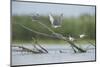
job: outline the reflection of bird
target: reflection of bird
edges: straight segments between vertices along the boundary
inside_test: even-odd
[[[32,21],[36,21],[39,20],[40,17],[39,14],[34,14],[32,17]]]
[[[73,37],[69,36],[69,38],[67,38],[71,41],[74,41],[75,39]]]
[[[61,27],[62,19],[63,15],[62,13],[58,19],[55,19],[50,13],[49,15],[49,19],[51,23],[54,28]]]
[[[84,34],[79,35],[80,38],[83,38],[87,35]]]

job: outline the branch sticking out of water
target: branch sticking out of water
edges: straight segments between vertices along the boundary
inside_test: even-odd
[[[38,32],[27,27],[23,25],[16,23],[17,24],[24,28],[25,29],[26,29],[32,32],[40,35],[49,37],[54,38],[61,39],[67,41],[70,45],[74,47],[80,52],[86,52],[86,50],[84,50],[81,48],[75,45],[74,42],[73,42],[69,40],[65,37],[63,35],[60,37],[57,35],[53,36],[55,35],[49,35],[44,33]],[[56,32],[51,32],[54,33]],[[75,52],[76,52],[76,51],[75,50]]]

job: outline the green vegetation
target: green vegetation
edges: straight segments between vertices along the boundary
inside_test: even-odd
[[[53,39],[38,39],[38,42],[43,45],[47,44],[50,45],[53,44],[54,45],[55,44],[55,45],[68,45],[69,43],[63,40],[58,40],[58,39],[53,40]],[[73,42],[79,45],[83,45],[83,44],[91,44],[89,42],[91,42],[92,43],[95,44],[95,40],[92,39],[91,41],[90,39],[86,39],[84,40],[84,39],[83,40],[77,40],[77,41]],[[24,41],[24,40],[15,40],[12,43],[14,44],[29,44],[29,43],[33,43],[34,44],[34,42],[31,40],[31,41]],[[90,41],[88,42],[88,41]]]
[[[91,40],[95,40],[95,33],[96,35],[95,28],[95,15],[84,14],[82,15],[78,16],[80,17],[64,17],[62,24],[62,27],[56,28],[56,29],[51,27],[51,24],[49,20],[48,16],[42,16],[40,17],[40,21],[45,24],[56,32],[61,34],[65,36],[67,35],[71,35],[77,38],[78,35],[83,33],[87,35],[85,39]],[[21,16],[19,16],[15,15],[17,16],[12,16],[12,23],[11,21],[12,27],[12,40],[15,41],[20,41],[18,42],[23,41],[27,41],[25,42],[29,41],[28,42],[32,41],[32,37],[37,37],[40,41],[45,42],[45,41],[48,42],[53,42],[53,40],[54,39],[50,38],[44,36],[38,35],[28,30],[21,27],[20,25],[16,24],[17,23],[21,24],[27,27],[36,31],[45,33],[49,34],[53,34],[49,31],[47,31],[49,30],[43,27],[43,26],[38,23],[36,22],[38,21],[32,21],[32,17],[30,16],[23,16],[25,15]],[[60,41],[59,39],[59,43],[62,42],[64,41]],[[58,41],[56,38],[55,41]]]

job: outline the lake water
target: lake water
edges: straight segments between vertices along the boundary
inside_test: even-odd
[[[87,50],[87,52],[85,53],[74,53],[71,47],[67,45],[66,46],[64,45],[47,45],[49,46],[45,45],[41,45],[44,47],[50,52],[46,54],[35,54],[24,52],[17,52],[13,51],[13,49],[18,49],[16,48],[12,48],[12,64],[13,66],[16,65],[25,65],[34,64],[38,64],[53,63],[57,63],[66,62],[70,62],[85,61],[91,61],[95,60],[95,48],[92,46],[88,47],[90,48],[94,48],[92,49]],[[31,50],[32,46],[33,45],[27,45],[24,47],[30,48]],[[85,48],[89,46],[87,45],[83,46],[80,46],[84,48],[82,49],[87,49]],[[61,50],[62,50],[62,53],[58,52]]]

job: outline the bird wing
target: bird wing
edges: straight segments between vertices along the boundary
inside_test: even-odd
[[[62,13],[59,17],[59,21],[61,25],[63,19],[63,15]]]
[[[54,19],[53,17],[50,13],[49,15],[49,19],[51,22],[52,25],[54,21]]]

